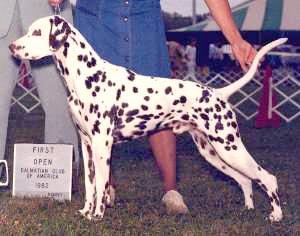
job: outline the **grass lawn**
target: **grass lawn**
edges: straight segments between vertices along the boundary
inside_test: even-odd
[[[255,210],[245,210],[242,192],[235,182],[214,169],[198,155],[188,135],[181,135],[178,139],[178,188],[183,195],[190,210],[188,215],[167,216],[161,202],[163,193],[158,171],[147,145],[144,139],[116,146],[113,153],[113,169],[117,184],[116,202],[113,207],[107,209],[104,219],[99,222],[91,222],[77,215],[75,211],[83,207],[83,178],[80,179],[79,193],[73,194],[71,202],[59,202],[47,199],[12,199],[10,191],[0,192],[0,235],[10,235],[14,236],[25,235],[57,235],[61,236],[74,235],[151,235],[220,236],[243,235],[250,236],[273,235],[300,236],[300,174],[300,154],[299,123],[295,122],[291,125],[283,125],[278,129],[254,129],[249,123],[241,124],[241,133],[246,146],[257,162],[278,177],[279,191],[283,208],[284,218],[280,223],[271,224],[266,218],[270,212],[270,205],[265,194],[254,184],[254,198]],[[26,133],[22,129],[20,133]]]

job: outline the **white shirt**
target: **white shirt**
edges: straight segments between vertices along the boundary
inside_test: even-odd
[[[187,45],[185,52],[185,54],[190,63],[194,63],[195,65],[196,61],[196,48],[195,46]]]

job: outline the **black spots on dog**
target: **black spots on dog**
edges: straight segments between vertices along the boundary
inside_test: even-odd
[[[207,143],[204,139],[200,138],[200,145],[202,149],[206,149],[205,148],[207,144]]]
[[[221,112],[221,108],[219,104],[215,104],[216,112]]]
[[[123,116],[124,112],[125,111],[121,108],[119,109],[118,110],[117,116],[118,115],[119,116]]]
[[[111,159],[109,157],[106,161],[107,166],[110,166],[111,164]],[[108,146],[108,141],[107,144],[106,146]]]
[[[202,95],[200,99],[199,100],[200,103],[206,102],[207,104],[209,101],[209,96],[211,96],[209,91],[205,89],[202,91]]]
[[[107,83],[109,87],[112,87],[113,86],[113,82],[110,80],[109,79]]]
[[[148,106],[145,105],[141,105],[142,110],[147,111],[148,110]]]
[[[98,70],[97,72],[90,76],[89,75],[85,81],[85,84],[87,89],[91,89],[92,87],[92,86],[93,83],[97,83],[99,81],[99,77],[101,74],[100,70],[99,72]],[[96,86],[95,89],[95,92],[99,92],[100,91],[100,87],[98,86]],[[96,96],[96,94],[92,93],[93,96]],[[97,91],[96,88],[97,87]]]
[[[96,60],[93,56],[90,60],[91,61],[87,61],[87,66],[88,68],[95,67],[97,63],[96,64]]]
[[[91,89],[92,87],[92,83],[90,79],[90,78],[89,76],[87,80],[85,80],[85,84],[87,89]]]
[[[233,119],[233,112],[229,110],[226,115],[228,115],[226,116],[230,119]]]
[[[208,115],[204,113],[201,113],[200,116],[203,120],[208,121],[209,119]]]
[[[179,88],[183,88],[185,86],[181,83],[177,84],[179,85]]]
[[[110,108],[110,109],[107,114],[110,119],[110,124],[113,124],[116,120],[118,110],[118,106],[114,105]]]
[[[135,79],[135,73],[134,73],[128,69],[126,70],[128,74],[128,80],[130,81],[134,81]]]
[[[137,87],[133,87],[133,89],[132,89],[134,93],[138,93],[138,88]]]
[[[219,121],[218,121],[215,126],[215,132],[218,133],[218,130],[224,130],[224,128],[223,124]]]
[[[81,72],[79,68],[77,70],[77,75],[79,75],[80,77],[81,73]]]
[[[157,110],[161,110],[162,108],[162,106],[158,104],[156,107]]]
[[[175,106],[181,102],[177,99],[176,98],[173,102],[174,107]]]
[[[126,116],[134,116],[138,114],[139,112],[139,110],[138,109],[134,109],[129,111],[126,113]]]
[[[232,120],[231,125],[235,130],[237,127],[237,123],[234,121],[233,122]]]
[[[226,107],[226,103],[222,100],[218,98],[217,100],[220,104],[223,109],[227,108]]]
[[[96,104],[95,105],[92,103],[91,103],[89,108],[89,112],[90,114],[95,113],[96,114],[98,112],[99,106],[100,105]]]
[[[96,120],[93,125],[92,134],[95,135],[97,133],[101,134],[100,133],[100,128],[99,130],[100,121],[98,120]]]
[[[65,70],[62,62],[59,58],[57,61],[59,67],[58,67],[61,74],[64,75],[65,75]]]
[[[129,123],[134,120],[134,117],[130,116],[128,116],[125,121],[127,123]]]
[[[112,128],[107,128],[106,133],[106,135],[110,135],[111,129]]]
[[[209,130],[209,116],[207,114],[203,113],[200,114],[201,120],[202,118],[205,122],[205,125],[204,125],[207,130]]]
[[[76,39],[72,36],[69,36],[72,41],[77,45],[78,45],[78,43]],[[73,31],[72,32],[73,34]]]
[[[181,116],[181,119],[185,120],[183,121],[188,121],[189,119],[189,115],[185,114]]]
[[[100,91],[100,87],[99,86],[95,86],[95,92],[99,92]]]
[[[117,91],[116,98],[117,102],[120,98],[121,94],[121,90],[119,89]]]
[[[148,88],[147,91],[147,92],[151,94],[155,91],[151,88]]]
[[[150,97],[149,96],[145,96],[144,99],[145,101],[149,101],[150,99]]]
[[[220,137],[215,137],[211,135],[208,135],[209,140],[212,142],[218,142],[222,144],[224,144],[224,139]]]
[[[70,46],[68,42],[65,42],[64,45],[63,55],[66,57],[67,57],[68,51],[69,46]]]
[[[86,55],[84,55],[82,60],[84,61],[82,62],[87,62],[88,60],[88,56]]]
[[[273,192],[272,193],[272,198],[274,199],[277,206],[280,206],[280,202],[278,196],[278,195]]]
[[[144,115],[140,115],[136,117],[139,118],[143,120],[147,121],[151,120],[154,115],[152,114],[146,114]]]
[[[216,156],[216,152],[215,151],[211,149],[209,152],[210,155],[212,156]]]
[[[84,49],[85,47],[85,43],[81,42],[80,43],[80,47]]]
[[[227,136],[227,140],[231,143],[235,141],[234,136],[235,135],[230,134]]]
[[[41,33],[41,29],[37,29],[33,31],[32,36],[41,36],[42,34]]]
[[[146,121],[142,120],[144,121],[138,122],[140,123],[134,126],[140,130],[144,130],[148,127],[146,125],[147,121]]]
[[[183,104],[187,102],[187,100],[186,96],[181,96],[179,100],[181,104],[182,103]]]
[[[127,103],[123,102],[121,105],[121,106],[123,109],[128,107],[130,105]]]
[[[166,95],[171,94],[172,94],[172,89],[169,85],[167,88],[166,86],[165,93]]]
[[[80,63],[83,59],[83,56],[82,55],[78,55],[77,58]]]

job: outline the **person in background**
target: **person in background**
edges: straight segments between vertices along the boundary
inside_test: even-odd
[[[185,55],[187,67],[187,74],[194,74],[196,69],[196,63],[197,47],[197,42],[195,38],[191,38],[189,43],[186,47],[185,51]]]
[[[75,11],[75,25],[81,32],[103,59],[107,60],[111,63],[125,67],[144,75],[156,76],[169,78],[171,77],[170,66],[166,43],[165,31],[161,13],[160,0],[154,0],[77,0]],[[168,213],[187,213],[188,209],[181,194],[176,190],[176,140],[175,136],[171,130],[163,130],[149,136],[149,141],[162,177],[165,193],[162,199]],[[211,12],[231,46],[235,56],[244,70],[250,65],[256,53],[255,49],[246,41],[242,38],[233,20],[228,2],[228,0],[205,0]],[[48,0],[55,6],[60,4],[63,0]]]
[[[53,13],[52,8],[47,0],[10,0],[8,1],[0,1],[0,9],[2,9],[0,16],[0,63],[1,67],[0,74],[0,82],[1,80],[0,92],[0,159],[4,159],[6,139],[7,135],[8,119],[10,109],[11,97],[17,80],[18,68],[18,64],[12,57],[8,47],[11,42],[22,36],[28,30],[28,26],[35,20]],[[74,145],[76,161],[79,159],[77,133],[74,126],[68,111],[68,107],[64,87],[55,67],[51,61],[44,60],[31,64],[33,77],[37,86],[40,100],[45,112],[45,143],[66,143]],[[62,12],[63,16],[71,20],[72,16],[70,5],[66,3],[62,8]]]
[[[175,41],[168,41],[167,44],[170,62],[170,68],[172,73],[175,73],[170,77],[175,78],[174,75],[175,75],[177,71],[182,72],[184,69],[184,50],[183,46],[179,43]]]

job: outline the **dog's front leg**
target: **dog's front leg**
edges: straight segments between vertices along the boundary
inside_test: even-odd
[[[106,205],[109,199],[109,193],[108,189],[109,185],[109,178],[110,164],[111,150],[113,142],[113,139],[111,135],[106,135],[106,132],[109,128],[100,129],[105,135],[101,134],[96,135],[93,140],[92,146],[93,158],[95,166],[96,188],[96,201],[95,210],[93,213],[93,219],[100,219],[103,217]]]
[[[95,182],[96,184],[95,173],[95,166],[93,161],[92,148],[91,142],[89,138],[81,132],[78,133],[80,133],[82,149],[83,159],[84,164],[85,186],[85,204],[83,209],[79,210],[80,214],[90,220],[92,219],[92,215],[94,211],[95,207],[96,199],[96,187]]]

